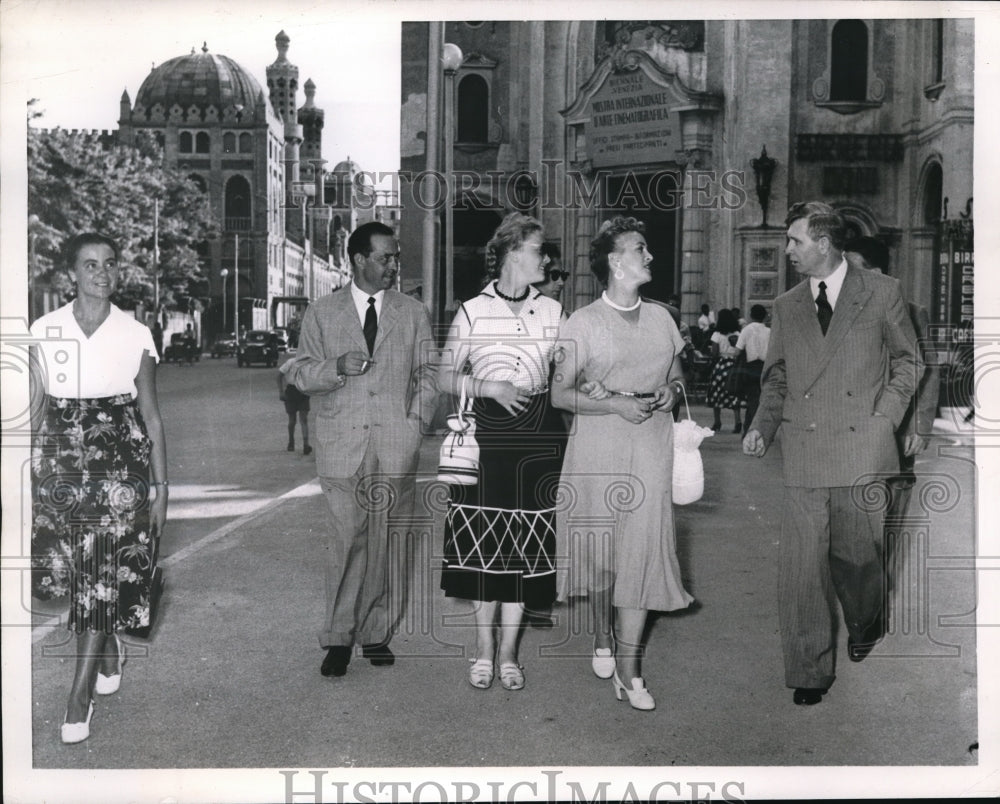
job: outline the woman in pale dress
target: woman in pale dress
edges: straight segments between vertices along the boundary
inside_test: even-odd
[[[561,305],[530,286],[542,280],[545,263],[541,223],[528,216],[515,212],[504,219],[487,246],[487,268],[493,280],[475,297],[464,302],[454,318],[444,353],[449,358],[440,371],[440,387],[459,395],[463,389],[473,400],[481,470],[476,485],[452,485],[446,519],[442,586],[447,596],[474,601],[477,640],[468,675],[469,684],[481,690],[491,686],[496,668],[505,690],[521,690],[525,683],[523,668],[518,661],[518,638],[525,607],[533,611],[547,611],[555,597],[555,496],[566,435],[561,414],[551,406],[548,387],[550,367],[562,315]],[[499,645],[495,630],[499,613]]]
[[[576,414],[562,472],[562,503],[557,514],[558,554],[570,560],[559,571],[559,598],[589,595],[595,627],[592,669],[600,678],[612,678],[618,700],[625,692],[633,708],[649,710],[656,705],[640,674],[641,641],[648,610],[668,611],[684,608],[694,599],[683,589],[675,549],[671,488],[673,436],[671,411],[682,394],[683,378],[680,355],[685,343],[666,308],[641,300],[638,289],[652,278],[642,223],[633,218],[617,217],[605,223],[591,245],[591,270],[607,288],[600,299],[574,313],[562,327],[552,388],[553,404]]]

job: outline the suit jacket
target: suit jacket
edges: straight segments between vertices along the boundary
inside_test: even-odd
[[[932,430],[939,400],[940,386],[939,368],[925,361],[925,368],[920,378],[918,387],[904,416],[898,432],[901,439],[911,434],[929,435]],[[907,306],[910,319],[918,339],[918,346],[922,358],[926,358],[928,332],[930,324],[929,315],[927,309],[910,301]]]
[[[916,337],[896,280],[877,273],[848,267],[828,333],[823,337],[808,281],[804,281],[775,300],[769,348],[763,371],[760,406],[752,424],[769,445],[780,427],[785,485],[818,488],[854,485],[864,474],[897,472],[899,467],[894,434],[916,388],[922,365],[916,349]]]
[[[419,301],[390,289],[385,291],[372,358],[374,363],[366,373],[348,377],[342,388],[338,379],[337,358],[348,351],[367,352],[362,325],[348,287],[312,302],[304,316],[299,338],[298,353],[288,375],[299,389],[318,399],[314,439],[317,449],[317,472],[320,476],[349,477],[356,472],[368,447],[373,445],[382,472],[397,475],[416,471],[423,425],[429,426],[434,408],[435,387],[429,361],[434,347],[428,313]]]

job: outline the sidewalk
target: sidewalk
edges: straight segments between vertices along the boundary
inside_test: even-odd
[[[738,436],[724,431],[703,442],[707,492],[700,502],[677,510],[678,552],[687,587],[699,602],[695,609],[654,619],[643,672],[658,709],[642,714],[615,700],[610,683],[593,677],[582,602],[556,607],[557,628],[525,631],[520,654],[528,684],[519,692],[474,690],[465,679],[475,634],[468,604],[444,598],[438,587],[444,499],[435,483],[421,482],[408,616],[392,646],[399,659],[393,668],[375,668],[357,656],[343,679],[323,678],[316,632],[323,610],[323,580],[318,555],[325,537],[326,505],[315,484],[308,484],[221,539],[195,543],[167,568],[168,587],[154,641],[132,643],[120,693],[97,701],[90,741],[74,747],[59,744],[58,731],[72,670],[67,631],[52,632],[33,648],[33,752],[37,768],[108,768],[528,766],[673,766],[970,765],[977,760],[968,747],[977,740],[973,557],[973,470],[962,434],[944,432],[918,460],[918,471],[946,488],[952,507],[913,518],[911,551],[897,597],[894,630],[862,665],[846,661],[846,634],[841,633],[837,682],[818,707],[795,707],[783,682],[775,598],[777,548],[782,488],[778,450],[758,461],[741,455]],[[430,477],[436,464],[438,439],[426,440],[420,471]],[[700,406],[691,412],[703,424],[711,422],[711,411]],[[930,572],[942,556],[957,557],[942,572]],[[919,485],[910,510],[918,508]]]

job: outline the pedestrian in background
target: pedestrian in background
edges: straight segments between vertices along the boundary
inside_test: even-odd
[[[701,314],[698,319],[697,323],[700,330],[705,333],[709,333],[714,325],[716,324],[716,319],[715,315],[711,310],[708,304],[701,304]]]
[[[186,326],[184,334],[184,349],[186,365],[192,366],[197,353],[197,340],[192,326],[189,322]]]
[[[504,689],[521,690],[526,682],[518,657],[518,639],[525,608],[544,613],[555,599],[555,494],[566,436],[562,416],[550,405],[549,388],[550,365],[562,316],[562,305],[530,286],[544,276],[543,230],[536,218],[511,212],[498,227],[486,248],[487,271],[493,279],[480,294],[461,304],[449,332],[440,373],[440,387],[459,396],[463,391],[472,398],[480,456],[480,475],[476,485],[452,485],[445,523],[444,563],[441,584],[446,596],[473,601],[476,626],[476,654],[470,661],[468,683],[481,690],[490,687],[497,669]],[[496,633],[499,613],[499,643]]]
[[[533,288],[557,302],[561,302],[561,294],[569,277],[569,272],[562,269],[561,251],[557,243],[545,242],[542,246],[542,254],[546,261],[544,270],[545,280],[533,284]]]
[[[677,404],[684,386],[680,356],[685,344],[665,305],[642,301],[638,288],[653,279],[643,226],[636,218],[619,216],[603,223],[590,248],[591,270],[607,289],[598,300],[574,313],[564,325],[559,345],[553,388],[553,404],[575,413],[575,426],[568,443],[561,481],[574,505],[557,513],[559,555],[569,562],[559,570],[559,599],[582,595],[589,596],[594,625],[592,671],[600,678],[611,678],[619,701],[624,691],[634,709],[650,710],[656,706],[641,673],[642,636],[649,610],[670,611],[686,607],[694,600],[683,587],[676,551],[672,502],[673,420],[668,412]],[[589,533],[595,523],[612,517],[614,531],[603,541]]]
[[[400,564],[405,546],[402,542],[412,524],[416,471],[423,428],[431,424],[435,392],[427,367],[433,344],[428,311],[419,301],[393,290],[399,266],[399,248],[392,229],[378,221],[360,225],[349,237],[347,250],[354,277],[348,286],[313,302],[304,314],[297,356],[288,362],[287,381],[319,401],[316,423],[317,473],[331,513],[329,532],[324,555],[326,611],[318,642],[328,652],[320,668],[323,676],[344,676],[356,641],[361,643],[362,656],[376,666],[390,666],[396,660],[388,644],[404,612],[407,568]],[[398,587],[390,587],[390,577],[398,581]]]
[[[767,316],[766,308],[756,303],[750,310],[751,322],[741,329],[736,345],[737,352],[745,352],[746,362],[743,367],[743,386],[746,403],[746,411],[743,429],[743,436],[747,433],[751,422],[758,408],[761,390],[760,384],[770,336],[770,331],[764,322]]]
[[[44,393],[44,405],[32,405],[34,442],[32,450],[33,508],[32,530],[33,594],[42,600],[69,596],[68,627],[77,634],[75,674],[61,729],[62,743],[77,743],[89,738],[95,695],[109,695],[119,690],[126,650],[119,634],[128,629],[149,626],[155,550],[166,520],[167,490],[166,448],[155,385],[156,349],[149,329],[110,302],[120,276],[118,244],[97,233],[84,233],[70,239],[65,248],[65,260],[77,290],[75,300],[35,321],[30,330],[37,341],[32,361],[32,399]]]
[[[712,369],[709,387],[706,398],[707,404],[713,407],[714,419],[712,429],[717,431],[722,429],[721,412],[722,408],[731,408],[734,412],[734,433],[741,433],[742,427],[740,414],[741,402],[740,397],[729,392],[727,388],[729,375],[733,368],[738,351],[736,346],[739,330],[736,318],[732,310],[723,308],[719,312],[716,327],[711,336],[711,354],[715,362]]]
[[[279,399],[283,402],[288,419],[287,427],[288,435],[287,451],[295,452],[295,430],[297,419],[301,430],[304,455],[310,455],[312,451],[309,441],[309,434],[308,415],[310,411],[310,405],[309,396],[298,389],[296,385],[288,381],[287,374],[291,367],[290,361],[286,361],[279,369],[277,375],[277,380],[279,391]]]
[[[842,216],[826,203],[812,202],[793,205],[787,219],[787,257],[804,280],[775,300],[759,409],[743,441],[743,453],[762,458],[780,427],[785,489],[780,541],[778,601],[786,685],[794,689],[793,702],[799,705],[817,705],[835,680],[836,632],[832,596],[839,598],[848,632],[848,657],[861,662],[884,635],[883,564],[884,477],[899,470],[894,434],[915,391],[920,367],[915,335],[896,280],[849,266],[843,255],[846,228]]]

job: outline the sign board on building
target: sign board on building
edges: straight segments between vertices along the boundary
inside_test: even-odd
[[[669,105],[675,101],[674,95],[666,88],[656,85],[641,69],[629,72],[611,73],[590,100],[590,118],[587,128],[587,142],[589,155],[594,167],[619,166],[640,163],[657,163],[676,161],[676,152],[681,149],[680,120],[678,114],[669,110]]]

